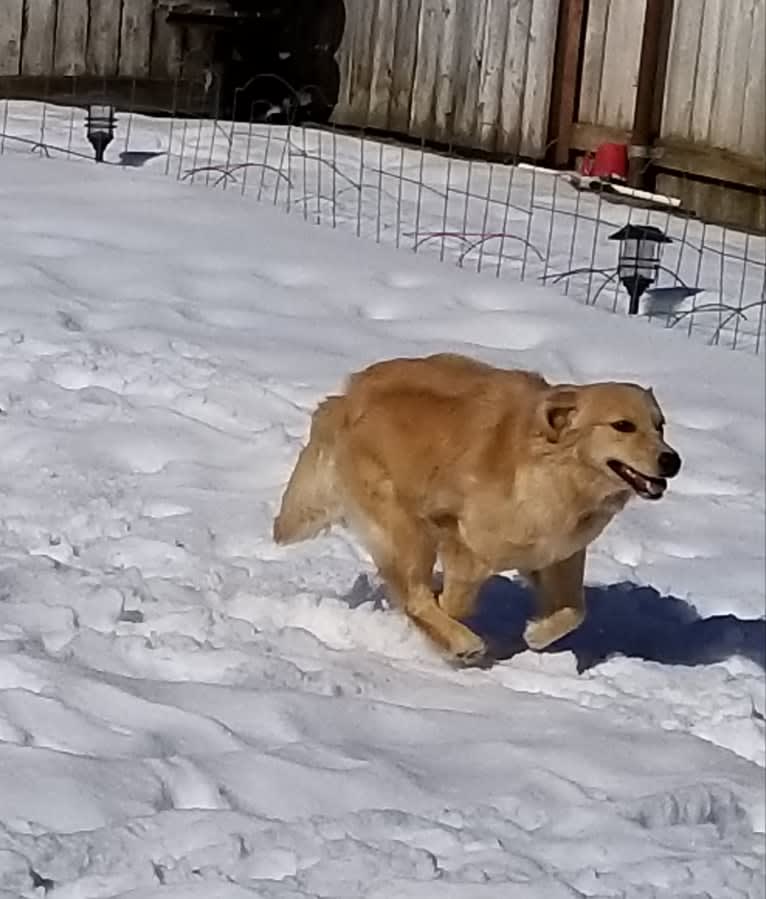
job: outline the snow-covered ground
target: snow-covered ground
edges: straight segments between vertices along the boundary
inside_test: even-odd
[[[683,335],[580,305],[551,290],[467,271],[325,229],[237,195],[178,183],[159,172],[117,169],[6,152],[0,171],[0,896],[64,899],[240,899],[735,899],[764,897],[764,376],[762,359],[695,343]],[[490,581],[476,624],[507,657],[490,670],[454,671],[384,602],[368,560],[350,536],[340,533],[284,550],[271,544],[270,521],[316,402],[353,369],[380,357],[458,349],[497,363],[537,368],[553,379],[628,378],[654,385],[686,465],[661,504],[634,503],[599,539],[588,561],[590,619],[558,652],[516,652],[530,601],[512,578]]]
[[[104,157],[110,164],[136,166],[180,180],[246,195],[349,233],[508,278],[513,281],[547,281],[578,301],[625,314],[629,297],[616,276],[617,245],[610,237],[626,223],[655,225],[672,239],[664,248],[657,284],[641,298],[640,313],[659,327],[671,327],[700,341],[760,352],[766,335],[766,238],[710,225],[687,216],[620,206],[571,186],[569,174],[526,165],[491,164],[428,152],[421,148],[312,128],[139,115],[123,111],[118,114],[115,136]],[[84,126],[84,111],[76,106],[0,100],[0,154],[93,157]],[[690,297],[679,285],[702,290]]]

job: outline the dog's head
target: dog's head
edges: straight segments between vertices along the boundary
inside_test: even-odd
[[[681,466],[681,457],[664,439],[665,419],[652,391],[634,384],[609,382],[578,386],[551,387],[542,400],[542,426],[548,440],[574,448],[578,460],[605,479],[605,487],[612,485],[616,490],[629,488],[642,498],[654,500],[661,498],[667,486],[667,479],[677,475]]]

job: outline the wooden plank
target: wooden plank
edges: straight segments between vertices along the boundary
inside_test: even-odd
[[[689,139],[691,135],[691,123],[694,100],[694,87],[700,50],[700,44],[702,29],[702,17],[700,13],[700,0],[675,0],[674,6],[661,129],[662,136]]]
[[[182,62],[182,43],[181,26],[170,24],[167,19],[167,12],[158,7],[154,13],[150,66],[150,77],[176,79],[180,77]]]
[[[54,72],[58,75],[80,75],[86,71],[86,51],[88,27],[88,0],[59,0],[57,14],[54,55]]]
[[[766,233],[766,195],[742,191],[732,187],[697,181],[686,176],[680,177],[668,174],[661,174],[658,178],[658,189],[662,192],[680,198],[684,209],[690,210],[705,221],[762,234]]]
[[[549,115],[558,8],[558,0],[534,0],[532,7],[523,110],[520,152],[523,157],[539,160],[545,156]]]
[[[3,0],[0,4],[0,76],[12,76],[19,75],[22,52],[23,0]]]
[[[601,124],[622,128],[630,128],[633,122],[645,8],[646,0],[611,0],[604,52],[602,81],[596,121]]]
[[[460,73],[456,70],[455,61],[458,23],[461,0],[441,0],[444,16],[442,23],[436,69],[436,82],[434,98],[433,135],[435,140],[450,143],[452,139],[455,96],[460,84]]]
[[[119,50],[118,72],[121,76],[144,77],[149,76],[151,53],[151,35],[153,12],[153,0],[122,0],[122,10]]]
[[[584,43],[580,98],[577,118],[580,123],[597,123],[604,61],[605,40],[609,14],[610,0],[589,0],[587,14]]]
[[[755,0],[750,28],[751,40],[748,57],[748,65],[744,96],[744,110],[739,151],[747,155],[763,154],[766,143],[766,0]]]
[[[346,24],[342,41],[338,53],[341,80],[338,104],[334,112],[333,120],[340,124],[362,126],[367,125],[370,108],[370,88],[372,69],[372,49],[375,39],[377,23],[377,0],[359,0],[348,5]]]
[[[476,143],[480,148],[491,151],[495,149],[500,123],[499,118],[505,69],[509,17],[512,6],[505,0],[486,0],[487,7],[484,24],[483,45],[483,62],[478,90]]]
[[[462,4],[460,8],[460,18],[457,25],[457,38],[455,50],[455,65],[458,84],[455,93],[454,132],[455,142],[470,147],[475,140],[476,130],[478,97],[483,59],[483,47],[484,25],[487,7],[486,0],[475,0],[475,2]]]
[[[441,0],[422,0],[417,35],[417,53],[410,108],[409,132],[412,136],[429,138],[432,132],[435,101],[435,90],[440,37],[443,26],[443,13]]]
[[[710,126],[717,81],[719,76],[719,59],[722,22],[725,12],[728,8],[728,0],[704,0],[699,54],[693,90],[694,101],[691,124],[690,137],[694,142],[707,143],[710,135]]]
[[[679,172],[760,190],[766,189],[766,154],[762,148],[760,156],[746,156],[742,154],[677,139],[660,139],[655,146],[657,168]],[[572,146],[578,150],[588,152],[604,142],[628,143],[630,139],[630,132],[622,129],[579,123],[572,128]]]
[[[751,32],[753,0],[729,0],[720,35],[721,46],[716,81],[716,89],[712,108],[708,142],[714,146],[736,150],[740,144],[744,114],[745,86],[747,79],[748,61],[752,36]],[[766,110],[760,109],[761,119],[766,114]]]
[[[554,165],[561,166],[569,163],[571,131],[574,121],[578,71],[582,46],[581,41],[585,10],[585,0],[562,0],[557,31],[554,70],[552,77],[551,98],[551,113],[549,121],[549,141],[553,141],[551,160]]]
[[[367,122],[371,127],[386,129],[389,125],[389,108],[392,89],[392,78],[393,68],[396,63],[394,55],[398,4],[394,2],[386,2],[378,4],[373,43],[369,95],[369,106]]]
[[[112,0],[90,0],[90,13],[86,53],[86,63],[88,74],[109,76],[117,74],[120,36],[120,25],[119,4]]]
[[[21,64],[21,74],[29,76],[49,75],[53,70],[57,7],[57,0],[26,0],[25,14],[26,18],[25,33]]]
[[[496,142],[497,149],[515,156],[519,154],[522,140],[523,109],[527,76],[528,47],[530,39],[532,14],[532,0],[520,0],[510,10],[506,35],[506,45],[499,119],[499,129]]]
[[[394,55],[394,64],[391,85],[391,96],[389,106],[389,123],[392,130],[401,133],[406,133],[409,127],[413,80],[416,66],[418,26],[420,14],[421,0],[388,0],[388,2],[396,2],[398,6]]]

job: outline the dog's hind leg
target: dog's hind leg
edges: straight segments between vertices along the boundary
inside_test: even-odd
[[[537,571],[524,573],[534,588],[538,609],[538,616],[528,622],[524,632],[524,639],[530,648],[540,650],[550,645],[576,629],[584,620],[586,611],[584,597],[583,582],[586,551],[582,550],[568,558]]]
[[[273,537],[276,543],[287,544],[311,538],[343,519],[343,506],[336,475],[336,441],[345,419],[344,399],[340,397],[331,397],[319,405],[312,417],[312,424],[308,443],[301,451],[282,498],[279,513],[273,523]]]

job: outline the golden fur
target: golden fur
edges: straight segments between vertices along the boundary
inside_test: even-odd
[[[465,663],[479,662],[486,650],[483,640],[460,621],[471,614],[480,584],[493,573],[516,568],[535,589],[539,615],[526,626],[525,639],[532,648],[541,649],[575,629],[584,618],[583,577],[586,549],[635,491],[651,499],[663,495],[664,477],[676,474],[681,460],[663,440],[664,419],[652,392],[633,384],[550,385],[538,374],[496,368],[459,355],[442,354],[420,359],[397,359],[381,362],[351,376],[342,395],[329,397],[314,411],[308,444],[301,450],[274,523],[274,540],[282,544],[310,538],[336,523],[350,527],[368,549],[390,593],[412,620],[449,654]],[[433,570],[438,557],[443,569],[443,590],[437,598],[432,588]]]

